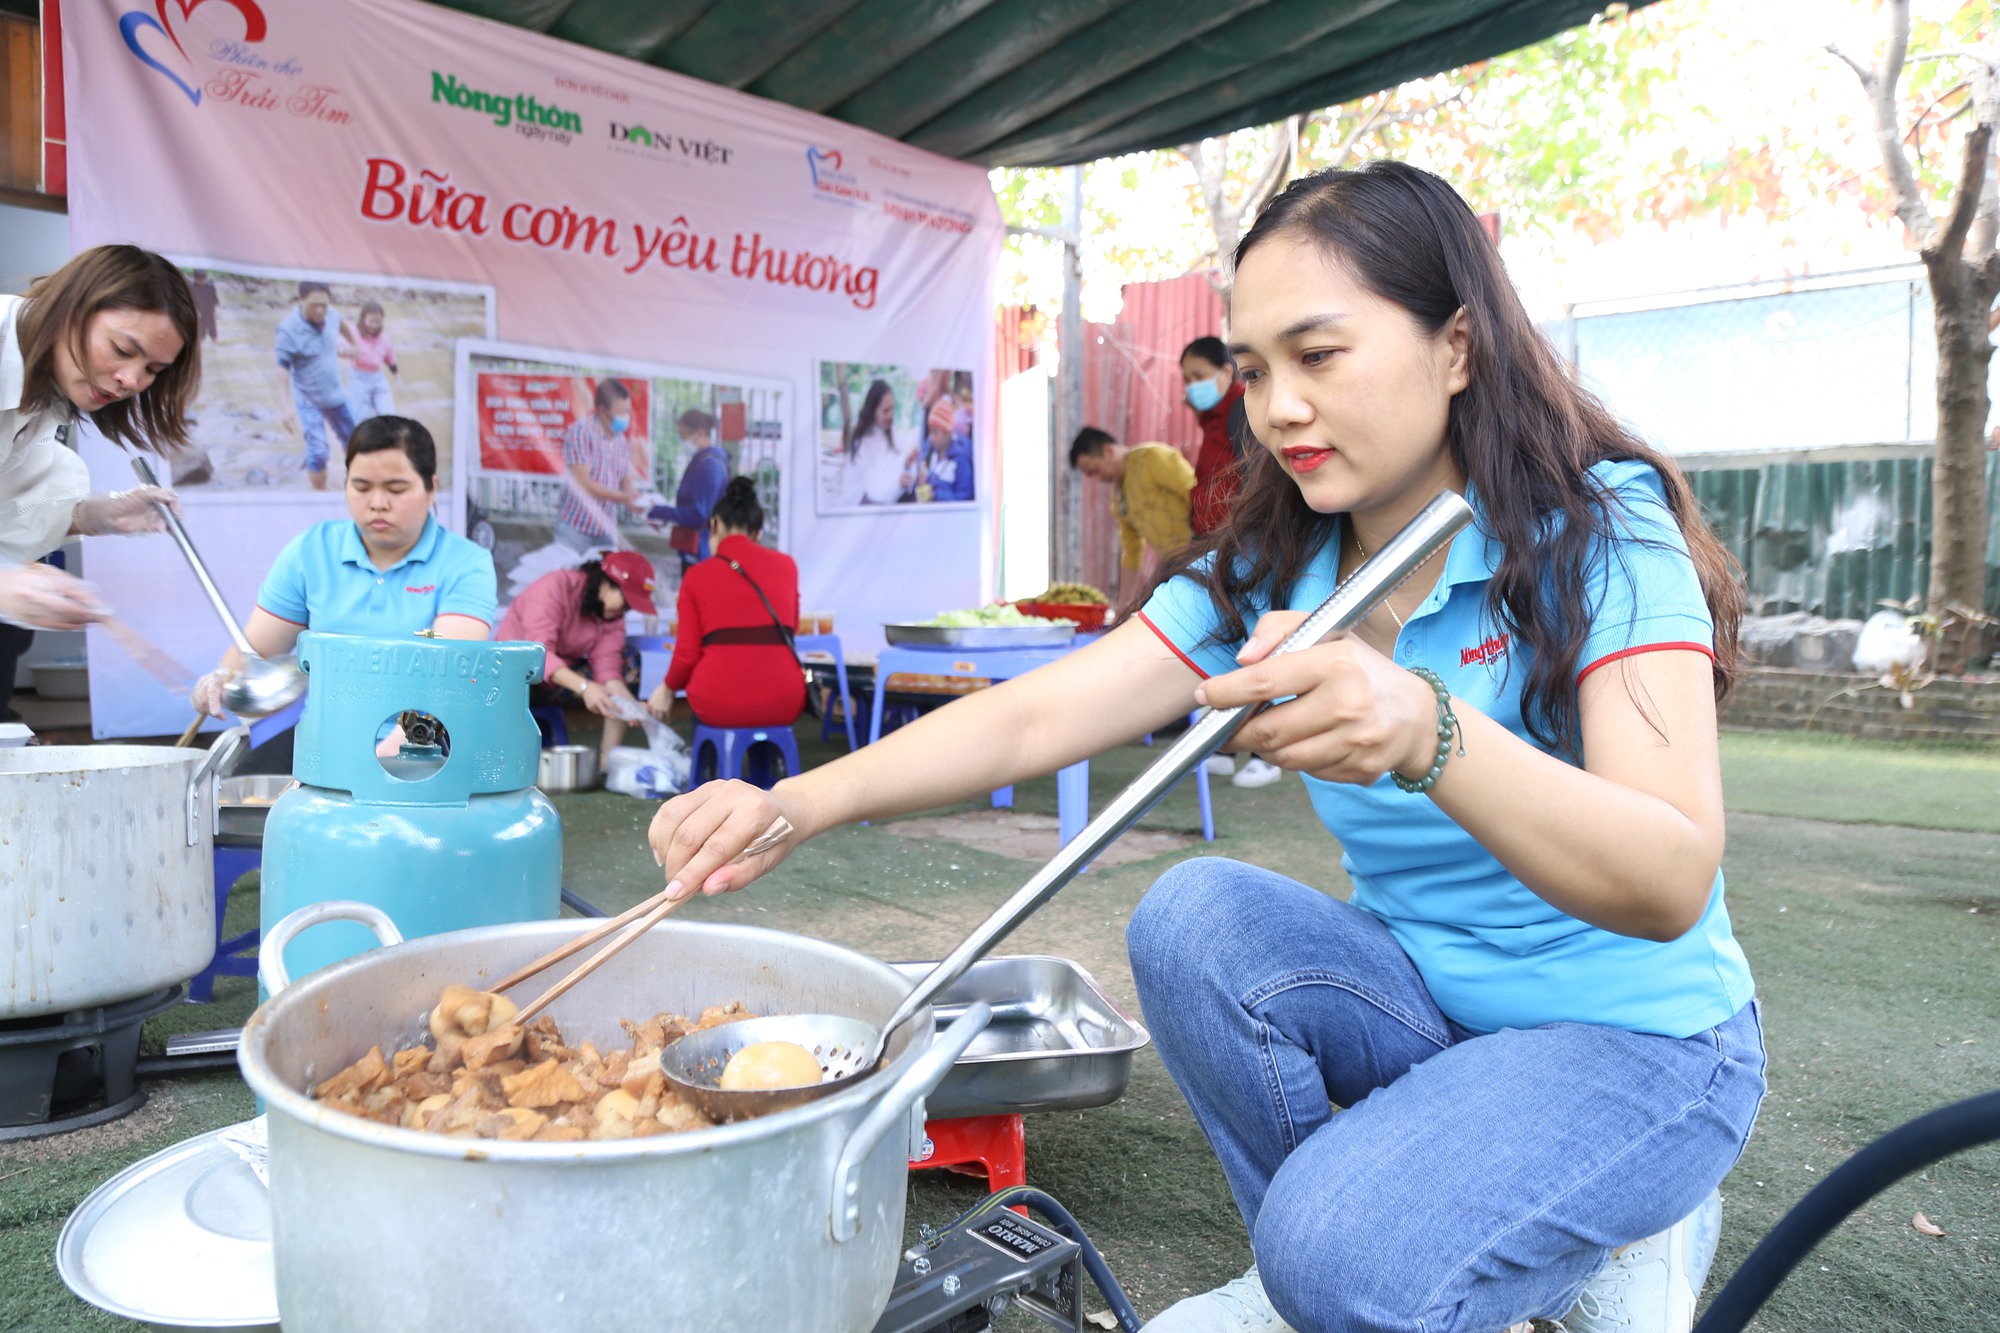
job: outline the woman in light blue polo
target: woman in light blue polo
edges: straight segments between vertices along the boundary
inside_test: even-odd
[[[1160,1054],[1220,1159],[1258,1261],[1244,1276],[1159,1314],[1153,1333],[1356,1330],[1492,1333],[1544,1316],[1577,1332],[1687,1330],[1720,1219],[1715,1189],[1742,1150],[1764,1090],[1762,1041],[1751,976],[1724,907],[1716,702],[1731,677],[1741,596],[1682,476],[1577,387],[1526,316],[1481,225],[1447,184],[1410,166],[1384,162],[1298,181],[1264,211],[1236,251],[1231,340],[1256,441],[1230,522],[1168,565],[1141,615],[1059,663],[959,701],[861,751],[761,792],[715,783],[664,804],[650,834],[670,888],[719,892],[740,887],[825,827],[948,803],[1077,761],[1164,723],[1195,699],[1220,708],[1279,699],[1242,729],[1237,744],[1303,775],[1318,817],[1339,837],[1351,903],[1238,860],[1183,861],[1156,882],[1127,927],[1136,986]],[[1479,519],[1345,638],[1267,661],[1282,636],[1444,487],[1466,494]],[[799,835],[738,867],[729,862],[782,814]]]
[[[434,440],[423,424],[405,417],[379,416],[357,426],[346,445],[346,496],[351,518],[318,523],[290,541],[269,570],[244,631],[252,645],[266,658],[288,654],[303,630],[394,638],[427,629],[446,639],[488,639],[496,622],[496,576],[489,552],[440,526],[431,514],[437,464]],[[240,653],[232,646],[217,669],[198,681],[190,697],[199,711],[221,718],[221,688],[242,665]]]

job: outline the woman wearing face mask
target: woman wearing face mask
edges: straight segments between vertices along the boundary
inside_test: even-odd
[[[1150,1333],[1497,1333],[1534,1318],[1562,1319],[1571,1333],[1687,1333],[1720,1220],[1717,1187],[1742,1152],[1765,1088],[1760,1017],[1725,895],[1716,703],[1734,675],[1742,592],[1682,473],[1580,388],[1522,308],[1493,243],[1467,204],[1438,177],[1389,161],[1297,180],[1262,213],[1235,251],[1231,338],[1250,424],[1242,492],[1221,529],[1172,557],[1142,612],[1061,661],[972,695],[766,792],[715,782],[664,804],[650,840],[673,894],[737,890],[834,825],[947,805],[1082,760],[1203,703],[1225,709],[1273,701],[1234,740],[1303,775],[1314,821],[1333,835],[1353,889],[1346,899],[1255,864],[1209,856],[1170,867],[1133,911],[1126,931],[1135,987],[1160,1057],[1219,1159],[1256,1265],[1243,1276],[1158,1314]],[[1346,634],[1279,657],[1271,649],[1445,488],[1464,495],[1477,519]],[[760,856],[734,861],[781,814],[795,833]]]
[[[1220,526],[1239,487],[1238,454],[1229,432],[1230,413],[1245,393],[1236,376],[1232,360],[1220,337],[1206,336],[1193,340],[1183,351],[1180,361],[1185,399],[1196,414],[1202,430],[1202,442],[1194,462],[1197,481],[1191,496],[1191,527],[1198,538]]]
[[[34,284],[26,297],[0,296],[0,623],[0,710],[5,708],[16,661],[37,628],[75,630],[110,613],[86,584],[38,561],[72,535],[129,534],[161,529],[155,501],[174,502],[171,492],[151,487],[91,496],[88,471],[74,449],[78,427],[86,416],[103,436],[122,446],[167,453],[188,441],[187,408],[199,385],[198,316],[183,275],[167,260],[135,246],[93,247]]]
[[[434,441],[421,422],[398,416],[377,416],[357,425],[345,449],[346,497],[351,519],[319,522],[287,543],[268,573],[244,631],[254,649],[266,659],[290,653],[303,630],[393,638],[428,629],[443,639],[489,639],[496,616],[496,578],[490,554],[469,540],[445,530],[431,515],[437,464]],[[243,664],[239,651],[231,646],[219,666],[196,683],[190,698],[198,711],[222,718],[221,689]]]

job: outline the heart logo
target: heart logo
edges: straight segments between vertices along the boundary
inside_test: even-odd
[[[161,26],[185,59],[188,55],[178,33],[191,21],[194,11],[210,0],[155,0],[155,7]],[[259,6],[252,0],[216,0],[236,10],[244,21],[244,33],[240,40],[249,43],[261,42],[266,35],[267,22]],[[177,15],[170,14],[170,9],[179,11]]]
[[[841,170],[843,163],[842,154],[837,150],[820,150],[815,147],[809,147],[808,152],[809,164],[828,163],[835,172]]]
[[[121,16],[118,29],[128,48],[140,62],[154,70],[179,89],[194,105],[199,106],[201,98],[200,90],[192,86],[142,45],[140,33],[143,29],[155,31],[178,48],[178,43],[160,21],[150,14],[134,11]]]

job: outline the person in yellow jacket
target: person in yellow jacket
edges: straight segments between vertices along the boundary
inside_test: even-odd
[[[1192,541],[1191,498],[1197,481],[1195,470],[1179,450],[1163,444],[1121,445],[1107,431],[1087,425],[1077,433],[1070,450],[1070,463],[1082,474],[1115,486],[1114,507],[1120,530],[1121,560],[1118,595],[1121,614],[1144,583],[1140,576],[1144,548],[1149,546],[1164,558]],[[1213,755],[1207,763],[1212,776],[1226,778],[1239,787],[1262,787],[1280,780],[1284,771],[1253,754],[1239,771],[1230,755]]]
[[[1163,444],[1121,445],[1106,431],[1089,425],[1079,431],[1070,449],[1070,462],[1081,474],[1114,485],[1113,506],[1120,530],[1121,560],[1118,599],[1123,606],[1138,589],[1143,550],[1149,545],[1162,558],[1177,551],[1192,539],[1190,497],[1196,481],[1195,471],[1178,449]]]

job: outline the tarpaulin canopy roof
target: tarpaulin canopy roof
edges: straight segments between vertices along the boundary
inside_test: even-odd
[[[1604,0],[432,0],[439,3],[840,119],[950,157],[995,166],[1055,165],[1177,144],[1327,106],[1524,46],[1587,20],[1605,7]]]

